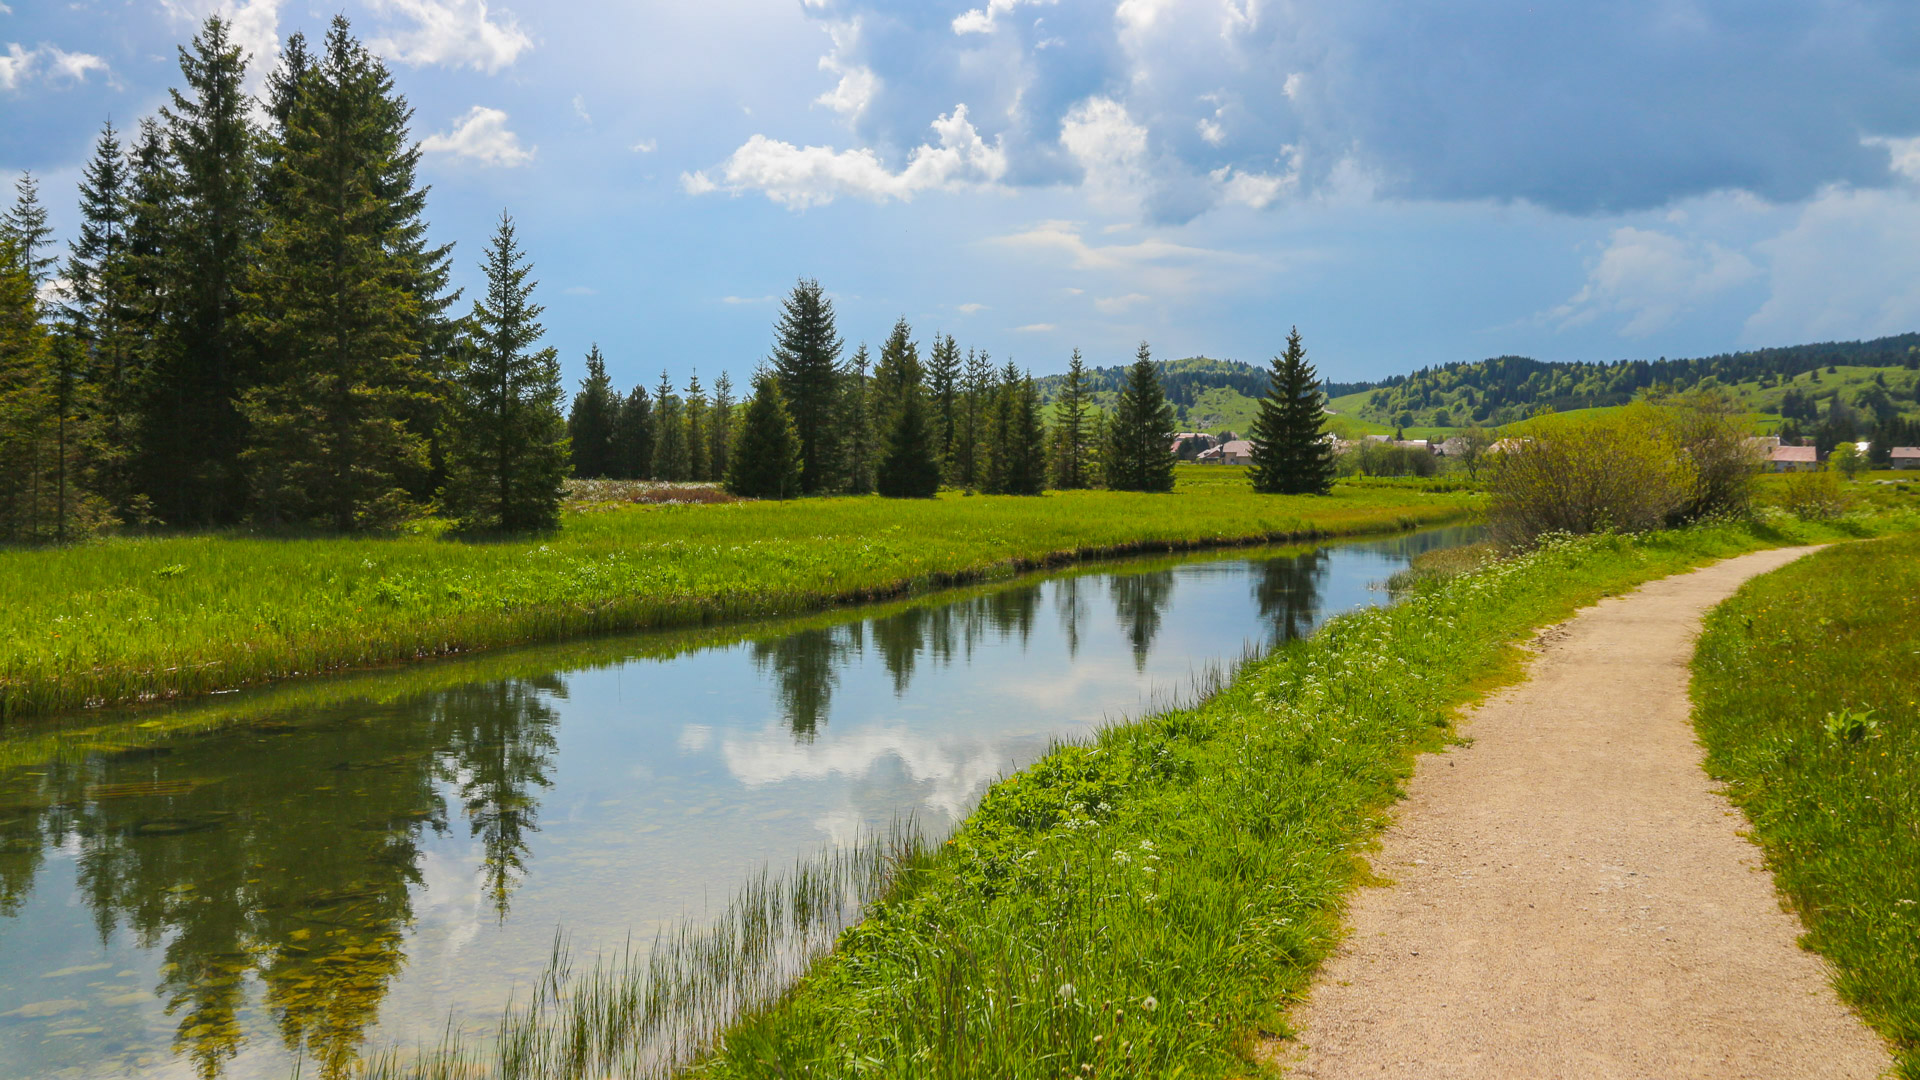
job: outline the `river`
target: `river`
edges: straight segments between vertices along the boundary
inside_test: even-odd
[[[186,706],[0,736],[0,1000],[0,1077],[286,1077],[303,1054],[308,1077],[332,1071],[363,1046],[432,1043],[449,1022],[482,1027],[545,966],[557,930],[585,950],[651,940],[657,930],[723,905],[747,876],[911,818],[932,836],[952,829],[994,779],[1034,761],[1052,744],[1181,697],[1203,672],[1357,607],[1386,601],[1383,582],[1419,552],[1478,538],[1476,529],[1442,529],[1381,540],[1116,562],[873,608],[673,635],[635,635],[516,650],[230,695]]]

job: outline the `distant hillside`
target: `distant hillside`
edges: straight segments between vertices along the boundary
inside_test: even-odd
[[[1250,424],[1257,410],[1257,399],[1266,393],[1268,382],[1267,368],[1236,361],[1216,360],[1203,356],[1155,363],[1162,387],[1174,407],[1182,429],[1213,431],[1229,429],[1242,433]],[[1125,365],[1087,369],[1088,381],[1096,406],[1111,411],[1126,380]],[[1065,375],[1051,375],[1036,380],[1044,405],[1055,402],[1065,381]]]

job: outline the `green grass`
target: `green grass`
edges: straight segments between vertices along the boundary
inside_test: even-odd
[[[1186,467],[1172,495],[1075,492],[1028,498],[944,495],[930,502],[851,498],[715,505],[632,506],[568,514],[559,533],[544,539],[473,543],[422,535],[387,538],[282,539],[234,535],[109,540],[65,549],[0,551],[0,720],[82,707],[174,698],[298,676],[599,632],[675,626],[818,609],[829,604],[911,593],[1086,556],[1274,539],[1381,532],[1458,520],[1472,512],[1472,496],[1405,488],[1343,486],[1326,498],[1262,496],[1197,467]]]
[[[1833,963],[1838,991],[1898,1049],[1901,1077],[1920,1078],[1920,829],[1920,609],[1920,535],[1834,547],[1751,582],[1709,617],[1694,662],[1695,723],[1708,749],[1708,769],[1724,782],[1749,817],[1780,888],[1809,927],[1805,943]]]
[[[1783,543],[1847,537],[1920,525],[1912,514],[1810,525],[1772,515],[1758,523],[1723,524],[1631,539],[1614,536],[1555,541],[1525,555],[1452,574],[1433,566],[1402,605],[1341,616],[1316,635],[1244,665],[1224,688],[1197,705],[1110,727],[1089,745],[1063,745],[1032,767],[996,785],[948,843],[901,857],[888,890],[791,991],[724,1027],[717,1047],[691,1065],[691,1074],[729,1080],[768,1077],[1231,1077],[1257,1069],[1266,1037],[1287,1033],[1287,1012],[1337,938],[1346,895],[1366,873],[1356,856],[1384,826],[1417,754],[1446,744],[1456,707],[1517,672],[1515,642],[1601,596],[1727,555]],[[499,1077],[582,1077],[620,1070],[634,1046],[597,1033],[646,1028],[647,977],[613,963],[581,976],[578,994],[554,984],[548,998],[581,1003],[545,1015],[546,1044],[585,1047],[551,1068],[503,1069],[529,1035],[524,1019],[510,1014],[491,1048],[469,1044],[412,1072],[399,1058],[384,1058],[381,1076],[436,1075],[449,1059]]]

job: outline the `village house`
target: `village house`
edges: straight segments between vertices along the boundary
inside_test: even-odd
[[[1895,469],[1920,469],[1920,447],[1893,447],[1890,451],[1890,466]]]
[[[1174,436],[1171,447],[1172,452],[1182,461],[1195,461],[1206,451],[1215,448],[1220,444],[1220,440],[1214,435],[1202,432],[1180,432]]]
[[[1253,447],[1251,441],[1237,439],[1228,441],[1202,452],[1197,459],[1200,463],[1209,464],[1242,465],[1251,464]]]
[[[1812,471],[1817,469],[1819,463],[1817,449],[1812,446],[1777,446],[1772,449],[1769,456],[1768,469],[1773,472]]]

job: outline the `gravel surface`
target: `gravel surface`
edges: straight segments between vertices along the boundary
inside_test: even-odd
[[[1701,769],[1702,754],[1689,721],[1688,666],[1703,614],[1753,576],[1780,567],[1813,548],[1747,554],[1604,601],[1539,636],[1528,680],[1492,697],[1462,724],[1471,744],[1424,758],[1371,866],[1390,886],[1360,890],[1349,913],[1350,934],[1295,1017],[1299,1038],[1268,1043],[1273,1058],[1299,1077],[1492,1078],[1875,1078],[1892,1064],[1885,1045],[1839,1002],[1820,957],[1798,948],[1799,920],[1783,910],[1758,849],[1742,836],[1744,820]]]

